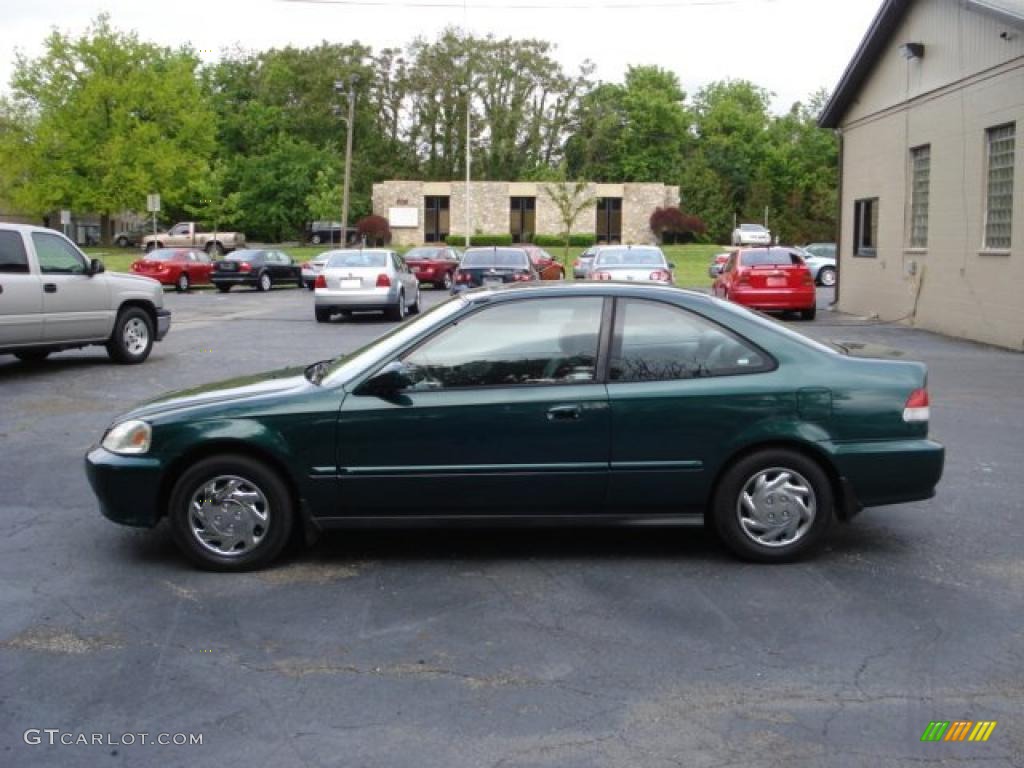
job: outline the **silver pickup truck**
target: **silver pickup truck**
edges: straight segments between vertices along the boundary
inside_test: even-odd
[[[141,363],[149,356],[154,342],[164,338],[170,327],[170,312],[163,308],[163,289],[155,279],[105,272],[103,264],[97,259],[90,260],[67,238],[53,229],[0,223],[0,354],[12,354],[26,362],[41,361],[54,351],[102,344],[113,361],[129,364]]]

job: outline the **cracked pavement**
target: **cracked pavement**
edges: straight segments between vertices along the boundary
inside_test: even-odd
[[[59,354],[38,368],[0,358],[0,765],[20,766],[485,766],[768,768],[776,766],[1024,765],[1024,541],[1018,471],[1024,460],[1024,355],[822,311],[815,323],[793,323],[815,337],[882,343],[929,363],[934,436],[948,445],[946,474],[934,501],[866,511],[833,531],[827,549],[811,562],[768,568],[733,561],[706,532],[690,530],[364,531],[330,534],[313,548],[267,572],[228,576],[193,571],[175,551],[166,532],[121,528],[100,517],[84,475],[81,456],[113,418],[137,400],[219,378],[307,362],[356,348],[392,326],[371,316],[318,326],[306,292],[167,294],[175,318],[171,333],[142,367],[111,366],[100,348]],[[21,736],[27,728],[55,728],[74,733],[203,733],[202,746],[27,746]],[[919,739],[929,720],[999,720],[989,743],[922,744]],[[425,289],[428,307],[442,296]]]

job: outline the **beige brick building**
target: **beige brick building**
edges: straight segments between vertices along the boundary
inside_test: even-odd
[[[1024,123],[1024,0],[885,0],[819,122],[823,127],[837,129],[841,138],[841,193],[838,301],[842,311],[911,323],[919,327],[1024,351],[1024,157],[1019,140]]]
[[[405,181],[386,181],[373,186],[373,212],[388,219],[391,227],[393,242],[398,245],[413,245],[429,242],[440,242],[449,234],[462,235],[466,233],[466,185],[464,181],[440,182]],[[679,187],[655,183],[587,184],[585,196],[594,200],[579,216],[573,229],[574,234],[593,234],[599,242],[654,243],[655,237],[648,225],[650,216],[657,207],[679,206]],[[563,228],[555,205],[545,190],[547,183],[473,181],[470,186],[470,217],[472,234],[511,234],[516,241],[528,241],[535,235],[559,235]]]

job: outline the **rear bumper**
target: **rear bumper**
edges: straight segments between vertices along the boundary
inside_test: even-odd
[[[256,273],[248,273],[244,274],[233,274],[229,275],[223,274],[212,274],[210,280],[215,285],[247,285],[256,286],[258,283],[258,277]]]
[[[156,326],[156,340],[159,341],[165,337],[169,331],[171,324],[171,311],[166,309],[158,309],[156,312],[156,317],[157,321]]]
[[[388,288],[376,288],[347,291],[341,290],[331,290],[319,288],[315,290],[315,306],[322,307],[344,309],[362,309],[369,310],[384,309],[398,305],[399,286],[394,285]]]
[[[100,447],[93,447],[85,457],[85,466],[88,480],[99,502],[101,513],[110,520],[121,524],[142,527],[153,527],[160,519],[159,489],[163,469],[158,459],[146,457],[131,457],[114,454]]]
[[[945,449],[941,443],[925,439],[846,443],[828,443],[822,444],[830,454],[834,464],[844,482],[844,493],[853,496],[854,507],[868,507],[910,502],[932,498],[943,473]]]
[[[810,309],[816,305],[816,294],[814,286],[810,285],[799,290],[756,289],[732,290],[729,294],[729,298],[735,302],[751,308],[762,310],[797,310]]]

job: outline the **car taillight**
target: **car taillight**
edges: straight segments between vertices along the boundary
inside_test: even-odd
[[[239,267],[240,271],[245,272],[250,272],[252,269],[252,265],[247,262],[242,262]]]
[[[314,288],[327,288],[327,283],[326,278],[324,274],[319,274],[316,278],[314,284]]]
[[[741,271],[738,273],[737,280],[738,284],[743,285],[750,285],[750,277],[748,271]]]
[[[531,280],[531,276],[529,272],[519,272],[514,275],[514,280],[517,282],[526,282]]]
[[[603,271],[599,271],[594,274],[594,279],[604,281],[609,281],[613,279],[610,273]]]
[[[378,275],[376,282],[376,287],[391,287],[391,280],[387,274],[382,273]]]
[[[471,283],[472,279],[471,274],[458,271],[456,274],[455,281],[458,283]]]
[[[927,422],[930,417],[930,407],[929,396],[926,388],[920,388],[913,391],[907,399],[903,413],[903,420],[907,423],[914,423]]]
[[[671,275],[668,271],[664,270],[657,270],[649,274],[649,280],[654,281],[671,281]]]
[[[802,270],[801,281],[803,285],[814,285],[814,280],[809,270]]]

